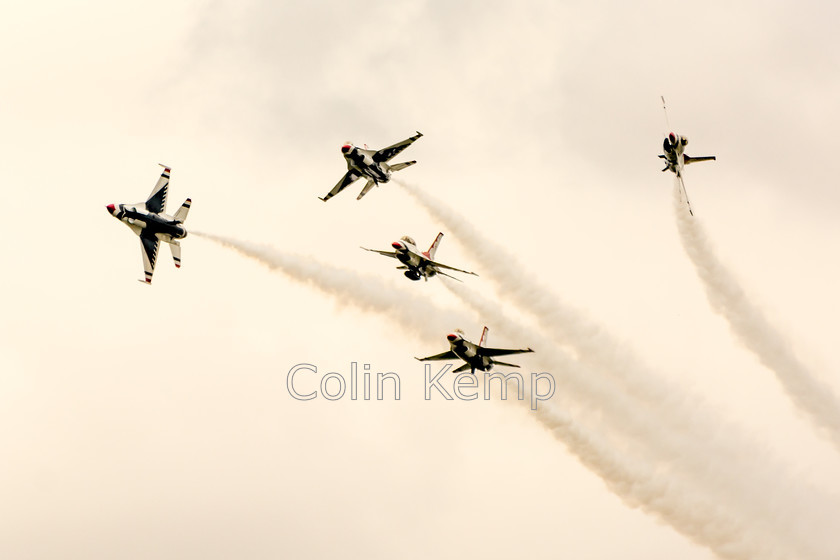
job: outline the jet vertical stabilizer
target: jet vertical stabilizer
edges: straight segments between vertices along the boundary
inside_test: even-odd
[[[428,257],[430,260],[434,260],[436,252],[443,236],[441,231],[437,236],[427,252]]]
[[[489,329],[486,325],[483,330],[482,335],[479,342],[479,347],[485,347],[487,343]]]

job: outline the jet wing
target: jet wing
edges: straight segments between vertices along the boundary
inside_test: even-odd
[[[446,352],[423,358],[414,358],[420,361],[427,361],[450,360],[454,360],[459,359],[457,355],[451,350]]]
[[[157,257],[160,241],[156,236],[141,234],[140,236],[145,276],[145,282],[150,284],[152,279]]]
[[[331,198],[336,195],[361,176],[353,170],[349,170],[342,178],[325,197],[319,198],[325,202]]]
[[[367,251],[374,252],[384,256],[395,258],[396,258],[396,252],[391,252],[379,250],[369,249],[363,247],[359,247]]]
[[[479,347],[479,353],[484,356],[489,356],[489,357],[533,352],[532,348],[522,349],[507,349],[491,348]]]
[[[165,211],[167,194],[171,168],[169,168],[160,164],[164,169],[149,197],[145,203],[145,206],[148,211],[154,213],[160,213]]]
[[[422,136],[422,135],[418,130],[417,134],[407,139],[377,151],[373,156],[373,160],[376,162],[385,162],[390,160],[401,152]]]
[[[684,154],[684,164],[688,164],[701,161],[715,161],[717,156],[706,156],[692,157]]]
[[[456,281],[460,282],[464,282],[460,279],[449,274],[443,272],[437,269],[436,274],[439,275],[444,276]]]

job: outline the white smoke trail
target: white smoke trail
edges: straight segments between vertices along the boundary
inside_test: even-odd
[[[759,536],[753,533],[749,525],[738,519],[711,498],[677,488],[668,477],[657,473],[650,465],[637,463],[579,430],[577,425],[555,407],[547,406],[536,410],[537,419],[559,440],[588,468],[602,479],[610,490],[629,506],[640,509],[666,523],[697,544],[711,550],[720,558],[733,560],[772,559],[803,559],[801,555],[783,549],[780,542],[765,535]]]
[[[813,376],[797,357],[787,340],[771,325],[762,311],[752,303],[743,289],[731,273],[718,258],[704,230],[696,218],[690,219],[678,197],[677,185],[675,182],[674,207],[677,224],[682,244],[704,286],[708,300],[713,310],[726,319],[733,334],[740,343],[755,354],[762,364],[775,373],[785,391],[799,410],[804,412],[817,427],[819,432],[828,438],[840,451],[840,401],[830,387]]]
[[[258,261],[272,269],[277,269],[297,281],[314,287],[335,297],[338,304],[354,306],[362,310],[388,314],[393,319],[408,333],[420,337],[431,343],[445,341],[445,334],[451,330],[453,324],[464,324],[469,319],[462,313],[444,310],[427,301],[408,296],[403,290],[396,290],[378,277],[360,274],[324,263],[312,258],[283,252],[269,246],[200,232],[190,232],[194,235],[208,239]]]
[[[502,289],[504,296],[520,307],[530,312],[547,327],[560,343],[572,345],[582,359],[608,371],[622,380],[628,390],[642,394],[647,400],[658,401],[668,398],[668,392],[661,386],[646,382],[647,375],[634,375],[634,366],[640,360],[620,342],[606,332],[603,327],[591,321],[575,309],[562,303],[554,293],[530,275],[523,273],[524,268],[515,256],[485,236],[454,210],[420,188],[397,179],[391,179],[401,186],[431,215],[441,220],[457,242],[465,246],[485,270],[492,272],[491,279]]]
[[[500,310],[499,304],[483,297],[459,283],[444,281],[445,287],[492,325],[509,336],[515,335],[534,347],[540,363],[545,364],[554,372],[558,391],[576,403],[595,411],[608,425],[609,432],[632,440],[636,443],[626,451],[640,453],[660,469],[667,471],[670,489],[675,493],[695,492],[701,487],[704,495],[727,510],[735,509],[740,512],[741,519],[749,519],[752,526],[763,526],[760,539],[764,541],[783,539],[784,543],[777,543],[777,549],[789,542],[796,542],[796,549],[800,552],[812,548],[809,538],[798,535],[790,517],[793,506],[781,508],[776,505],[776,484],[770,481],[760,487],[745,482],[745,476],[734,472],[730,463],[711,453],[707,444],[663,428],[662,417],[631,401],[620,386],[600,383],[598,372],[569,357],[542,333],[512,319]],[[762,475],[751,469],[747,477],[763,479]],[[819,553],[811,552],[807,557],[819,557]]]
[[[433,216],[441,220],[456,240],[463,244],[485,268],[491,271],[490,279],[498,285],[502,294],[533,315],[556,340],[573,345],[581,360],[611,376],[612,380],[602,379],[601,395],[604,401],[600,406],[604,416],[613,413],[610,386],[618,383],[618,389],[640,400],[640,410],[651,415],[658,426],[649,434],[672,441],[674,437],[682,437],[696,444],[695,450],[684,448],[689,454],[684,457],[672,456],[671,461],[696,462],[692,468],[709,470],[722,487],[741,488],[737,494],[745,498],[741,509],[749,509],[751,503],[761,504],[770,516],[781,516],[780,510],[794,511],[798,514],[773,523],[790,523],[790,533],[810,535],[818,532],[807,514],[818,502],[820,511],[837,511],[832,498],[826,498],[807,487],[735,429],[715,416],[702,401],[658,378],[631,352],[598,325],[586,319],[577,311],[562,304],[554,294],[527,274],[512,255],[485,237],[461,216],[426,192],[400,181],[396,181]],[[838,552],[837,545],[815,539],[815,546],[828,546],[825,556],[813,555],[809,557],[835,558]],[[801,543],[813,539],[798,537]],[[815,515],[818,524],[825,519]],[[660,449],[660,454],[667,453],[669,449]],[[658,434],[671,431],[671,436]]]
[[[585,465],[602,478],[610,489],[629,505],[639,507],[670,525],[695,542],[711,549],[722,558],[741,560],[756,558],[795,558],[781,551],[778,543],[750,537],[750,529],[708,497],[672,489],[668,480],[650,466],[634,463],[621,454],[615,452],[554,407],[546,406],[537,409],[536,418],[567,446]],[[441,315],[453,316],[431,306],[426,301],[385,286],[378,280],[326,265],[312,259],[286,254],[269,247],[206,234],[198,234],[281,271],[293,278],[311,285],[365,311],[377,312],[398,323],[402,327],[428,339],[439,337],[441,330],[436,326]]]

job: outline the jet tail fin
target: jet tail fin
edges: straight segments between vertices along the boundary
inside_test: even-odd
[[[443,236],[441,231],[437,236],[434,241],[431,245],[426,254],[430,260],[434,260],[436,251],[437,251],[438,247]]]
[[[191,198],[187,198],[185,201],[175,214],[174,219],[179,223],[184,223],[188,215],[190,209],[191,203]]]
[[[169,245],[173,258],[176,268],[181,268],[181,246],[176,240],[169,244]]]
[[[390,170],[392,171],[396,171],[400,170],[417,163],[416,160],[412,160],[412,161],[400,163],[389,165]]]
[[[488,337],[489,329],[486,325],[484,327],[481,338],[479,342],[479,347],[483,347],[486,346]]]

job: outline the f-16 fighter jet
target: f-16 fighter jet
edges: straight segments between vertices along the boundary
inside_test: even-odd
[[[493,357],[507,355],[533,352],[532,348],[522,349],[499,349],[486,347],[488,330],[485,325],[479,345],[477,345],[465,339],[462,331],[457,330],[447,336],[450,346],[450,350],[443,353],[423,358],[415,358],[420,361],[453,360],[458,359],[465,360],[465,364],[454,370],[455,374],[469,370],[473,375],[476,369],[486,372],[490,371],[495,365],[514,367],[519,367],[518,365],[494,360]]]
[[[687,205],[691,215],[693,215],[685,187],[683,177],[684,166],[691,163],[702,161],[716,160],[716,156],[709,156],[691,157],[684,153],[684,149],[688,142],[688,138],[670,132],[665,139],[663,143],[663,148],[664,154],[660,154],[659,158],[665,159],[666,165],[661,171],[672,171],[679,182],[686,200]],[[661,97],[666,117],[666,123],[668,123],[667,112],[664,97]],[[667,128],[671,129],[669,123]]]
[[[360,200],[373,186],[388,182],[392,172],[405,168],[416,163],[416,161],[411,161],[394,164],[386,163],[389,161],[423,135],[419,131],[417,134],[407,139],[377,151],[357,147],[348,142],[340,148],[347,162],[348,171],[326,196],[319,199],[326,201],[333,197],[359,178],[363,177],[368,180],[356,200]]]
[[[187,237],[187,232],[183,225],[187,217],[192,201],[189,197],[172,217],[165,213],[167,195],[170,176],[170,168],[161,164],[164,169],[154,188],[145,203],[129,204],[112,204],[105,206],[110,214],[124,223],[140,237],[145,276],[145,283],[150,284],[156,263],[160,242],[163,241],[169,244],[176,267],[181,268],[181,250],[179,240]]]
[[[474,272],[470,272],[439,263],[434,261],[435,254],[442,238],[444,233],[439,233],[427,252],[421,252],[417,247],[414,240],[408,236],[403,236],[400,241],[396,241],[391,244],[395,251],[385,251],[363,248],[370,251],[399,260],[403,265],[396,268],[400,270],[405,270],[405,277],[418,282],[422,276],[426,281],[438,274],[460,281],[461,280],[440,270],[445,269],[478,276]]]

